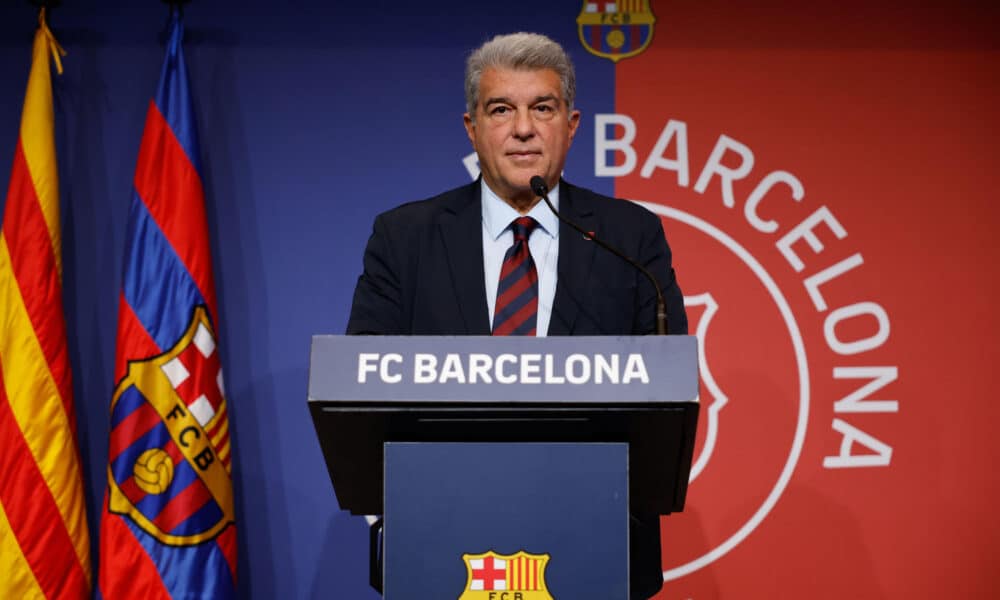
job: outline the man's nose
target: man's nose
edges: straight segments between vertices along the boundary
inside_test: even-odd
[[[534,124],[532,121],[529,110],[519,110],[515,112],[514,129],[514,136],[522,140],[530,138],[534,135]]]

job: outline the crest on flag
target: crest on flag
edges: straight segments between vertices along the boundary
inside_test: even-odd
[[[647,48],[653,38],[655,19],[648,0],[584,0],[582,9],[577,19],[579,37],[584,48],[593,54],[617,62],[622,59],[637,55]]]
[[[545,568],[550,558],[548,554],[530,554],[522,550],[512,555],[501,555],[491,550],[481,554],[464,554],[463,558],[467,571],[467,581],[465,589],[458,600],[495,600],[501,598],[505,600],[554,600],[547,589],[545,581]]]
[[[213,331],[204,306],[194,308],[187,330],[172,348],[150,359],[129,362],[128,371],[114,393],[111,406],[112,424],[108,471],[110,512],[130,516],[140,528],[163,543],[173,545],[193,545],[212,538],[235,520],[230,482],[230,442],[225,408],[222,372]]]

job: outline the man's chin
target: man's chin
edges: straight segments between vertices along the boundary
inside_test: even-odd
[[[518,189],[531,191],[531,187],[530,182],[533,177],[540,176],[545,179],[548,184],[550,180],[545,169],[541,167],[535,168],[519,169],[515,176],[511,177],[510,181],[516,185]]]

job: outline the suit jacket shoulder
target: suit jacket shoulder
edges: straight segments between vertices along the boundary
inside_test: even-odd
[[[550,330],[551,335],[639,335],[655,332],[656,290],[639,271],[564,223],[560,230],[559,277]],[[662,288],[667,306],[669,332],[687,333],[687,323],[682,296],[674,275],[671,252],[659,217],[643,207],[629,201],[610,197],[561,181],[560,188],[560,211],[584,230],[641,264],[655,277]]]
[[[364,256],[364,270],[357,283],[347,333],[394,334],[400,335],[419,334],[489,334],[489,328],[483,271],[480,188],[477,181],[424,200],[407,203],[377,216]]]
[[[382,221],[386,226],[406,230],[430,226],[443,214],[455,214],[475,203],[478,209],[479,189],[478,181],[455,188],[429,198],[405,203],[378,215],[376,221]]]

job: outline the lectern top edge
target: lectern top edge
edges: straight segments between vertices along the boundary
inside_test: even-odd
[[[501,403],[512,402],[566,404],[681,402],[697,402],[699,388],[697,342],[694,336],[520,337],[458,336],[341,336],[318,335],[313,337],[308,396],[311,401],[396,402],[438,402],[465,401]]]

